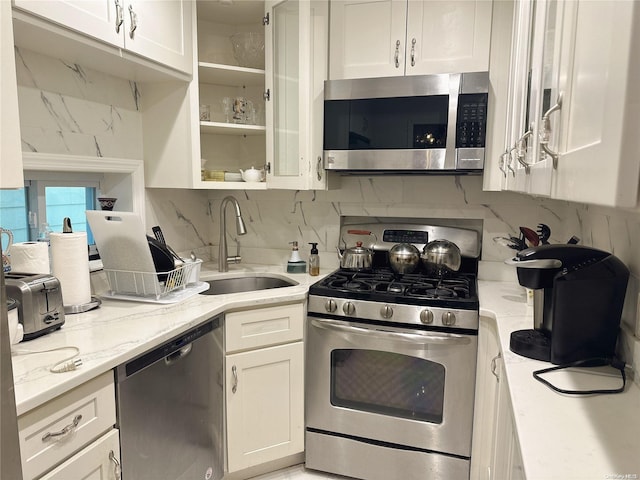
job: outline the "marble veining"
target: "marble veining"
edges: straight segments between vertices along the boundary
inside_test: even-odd
[[[329,183],[336,186],[328,191],[307,192],[290,190],[242,191],[232,192],[240,201],[249,231],[241,240],[244,262],[284,265],[290,251],[288,242],[296,240],[304,247],[309,242],[318,242],[322,266],[337,267],[335,248],[338,242],[340,216],[351,215],[428,218],[474,218],[483,220],[482,261],[501,262],[514,252],[493,242],[493,237],[519,235],[519,225],[535,228],[538,223],[548,224],[552,231],[551,242],[564,243],[575,234],[583,244],[613,252],[630,268],[631,275],[623,317],[624,330],[620,344],[626,360],[638,365],[640,354],[640,323],[636,306],[640,287],[640,249],[633,248],[640,235],[639,209],[614,209],[534,197],[508,192],[484,192],[481,176],[338,176],[330,173]],[[143,159],[141,112],[144,105],[144,86],[72,63],[16,47],[16,63],[22,142],[24,151]],[[161,225],[169,242],[180,252],[194,251],[203,258],[215,258],[219,234],[219,203],[228,191],[151,190],[147,191],[147,226]],[[209,60],[231,54],[229,44],[224,52],[211,51],[212,42],[203,41],[201,48]],[[251,147],[263,149],[263,145],[253,142]],[[308,254],[307,248],[300,248],[304,258]]]

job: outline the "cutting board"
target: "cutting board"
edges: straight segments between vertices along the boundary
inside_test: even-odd
[[[132,212],[87,210],[86,216],[95,240],[105,270],[115,270],[156,273],[156,271],[141,217],[137,214]],[[137,292],[142,295],[152,293],[156,290],[157,279],[155,275],[143,275],[143,285],[134,285],[133,277],[127,279],[127,275],[118,276],[118,286],[111,285],[112,289],[125,293]]]

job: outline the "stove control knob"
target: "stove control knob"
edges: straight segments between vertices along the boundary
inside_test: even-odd
[[[433,312],[429,310],[425,309],[420,312],[420,321],[424,324],[429,324],[433,323],[434,317]]]
[[[344,314],[350,316],[354,315],[355,311],[355,305],[351,302],[346,302],[343,306],[343,310]]]
[[[455,325],[456,321],[456,318],[454,313],[450,311],[448,311],[442,314],[442,324],[446,326],[451,326]]]
[[[384,305],[380,310],[380,314],[382,318],[386,319],[390,319],[393,315],[393,308],[388,305]]]
[[[337,309],[337,305],[335,301],[336,300],[330,299],[326,301],[325,306],[325,310],[330,313],[332,313],[336,311]]]

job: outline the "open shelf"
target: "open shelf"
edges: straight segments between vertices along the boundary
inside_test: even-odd
[[[261,125],[257,125],[237,124],[221,122],[216,122],[200,121],[200,129],[201,133],[208,134],[239,135],[265,135],[266,131],[266,127]]]
[[[265,81],[265,70],[218,64],[203,62],[199,62],[198,67],[199,83],[232,86],[263,86]]]

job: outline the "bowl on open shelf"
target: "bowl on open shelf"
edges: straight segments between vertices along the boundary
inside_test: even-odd
[[[263,69],[265,65],[264,46],[264,32],[239,32],[230,36],[230,40],[232,44],[234,56],[240,67]]]

